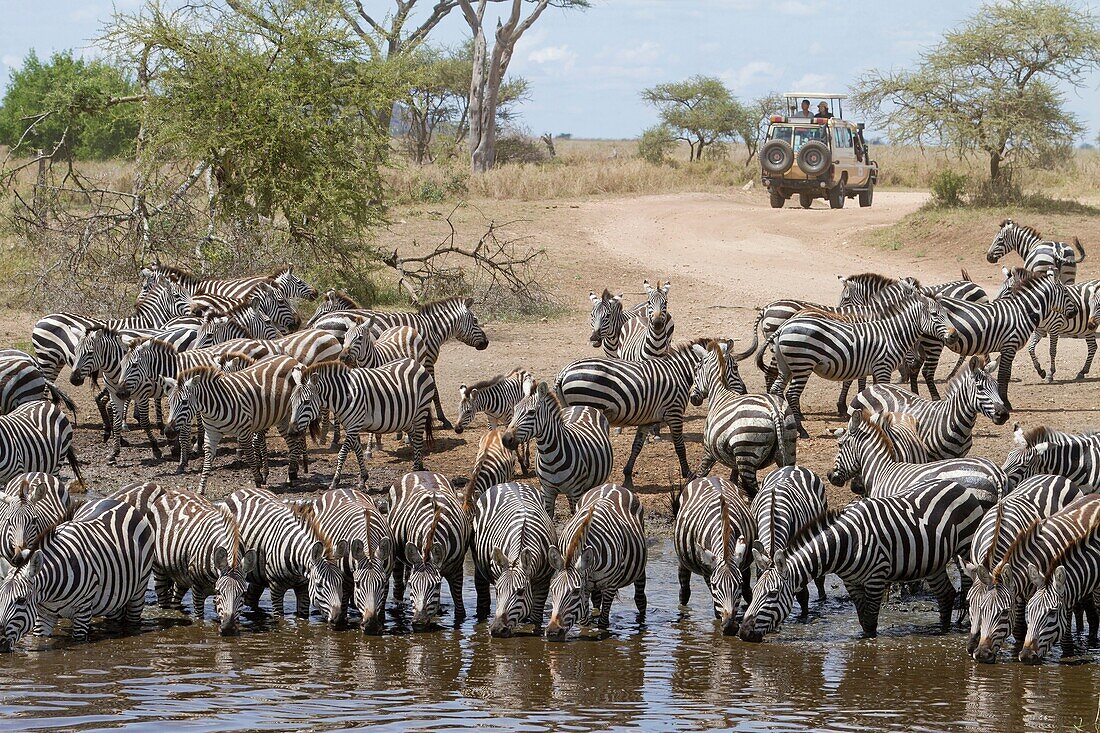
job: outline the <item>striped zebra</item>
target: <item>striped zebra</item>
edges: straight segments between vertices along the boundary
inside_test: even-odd
[[[204,313],[201,317],[195,340],[195,348],[205,348],[232,340],[243,339],[258,339],[271,340],[283,335],[269,317],[247,304],[240,304],[223,313]]]
[[[406,587],[410,594],[413,629],[425,629],[440,612],[441,581],[446,578],[454,610],[453,617],[456,624],[466,618],[462,595],[463,563],[470,536],[469,518],[457,494],[445,476],[436,473],[420,471],[404,475],[399,483],[391,486],[389,520],[395,543],[394,601],[403,605]]]
[[[503,445],[512,451],[533,438],[536,448],[535,473],[539,480],[547,513],[553,518],[557,496],[562,493],[568,498],[571,512],[575,511],[577,502],[586,491],[606,481],[613,467],[613,454],[608,421],[600,411],[585,407],[565,408],[545,383],[528,380],[525,384],[525,396],[516,405],[512,419],[502,438]]]
[[[285,437],[289,451],[288,466],[288,483],[292,484],[297,479],[299,462],[307,470],[305,440],[290,431],[291,397],[291,373],[300,365],[291,357],[277,356],[265,359],[237,372],[225,372],[216,366],[197,366],[180,373],[178,379],[164,378],[163,382],[168,392],[170,409],[165,433],[170,440],[177,437],[181,426],[190,424],[193,416],[200,420],[204,430],[204,456],[199,490],[204,496],[218,446],[223,436],[228,435],[236,438],[243,448],[257,488],[267,481],[266,433],[271,428],[277,428]]]
[[[984,290],[970,279],[967,272],[964,268],[961,273],[962,279],[934,285],[923,286],[913,278],[896,279],[876,273],[865,273],[848,276],[838,276],[842,286],[839,308],[850,307],[870,307],[878,305],[886,305],[900,301],[906,295],[904,287],[898,284],[908,284],[919,293],[928,297],[937,295],[975,302],[987,302],[988,297]]]
[[[729,387],[731,368],[736,375],[735,361],[739,356],[729,354],[729,344],[710,340],[705,347],[700,343],[692,346],[700,363],[694,373],[690,396],[691,403],[698,405],[709,396],[710,400],[703,432],[703,455],[696,475],[701,477],[707,475],[717,461],[731,468],[731,480],[743,490],[750,499],[756,495],[758,471],[774,463],[778,466],[792,465],[796,461],[797,437],[793,416],[784,399],[775,395],[745,395],[743,382],[736,376],[740,392]]]
[[[494,587],[497,603],[490,626],[490,634],[495,637],[512,637],[520,623],[533,624],[536,630],[541,629],[553,569],[548,556],[558,543],[552,520],[543,507],[541,490],[526,484],[502,482],[491,487],[480,495],[473,509],[473,539],[471,546],[474,563],[474,582],[477,595],[476,617],[481,621],[490,614],[490,586]]]
[[[396,326],[385,329],[376,336],[372,333],[372,321],[358,323],[353,321],[349,326],[342,343],[343,348],[342,357],[354,366],[370,368],[379,366],[402,359],[424,362],[427,354],[427,348],[424,340],[413,326]]]
[[[881,413],[900,412],[911,414],[916,420],[920,437],[932,461],[967,456],[973,444],[973,432],[978,413],[983,414],[997,425],[1004,424],[1010,415],[1000,396],[996,381],[989,372],[987,360],[983,357],[970,357],[968,368],[950,382],[943,400],[924,399],[907,390],[891,385],[873,385],[860,392],[852,401],[850,410],[852,414],[862,410]]]
[[[514,413],[515,407],[524,396],[524,383],[534,378],[526,369],[518,368],[508,374],[477,382],[468,386],[464,384],[459,386],[459,416],[454,428],[456,434],[462,434],[479,412],[485,412],[490,429],[506,426]],[[518,459],[522,470],[525,475],[530,472],[530,443],[525,441],[517,451]]]
[[[602,348],[606,358],[618,358],[621,332],[626,323],[634,316],[633,311],[629,314],[624,312],[622,302],[623,294],[612,295],[609,290],[605,289],[599,297],[593,292],[589,292],[589,298],[593,305],[590,314],[590,324],[592,329],[589,339],[591,345],[595,348]]]
[[[1086,254],[1079,240],[1075,238],[1073,247],[1066,243],[1043,239],[1040,233],[1032,227],[1019,224],[1010,219],[1004,219],[987,252],[986,258],[989,263],[995,263],[1014,250],[1024,261],[1024,267],[1034,273],[1045,272],[1052,268],[1057,271],[1062,282],[1067,285],[1075,283],[1077,265],[1085,260]]]
[[[667,297],[671,285],[668,280],[655,289],[647,280],[643,282],[647,295],[644,312],[636,314],[623,325],[620,333],[618,355],[620,359],[631,361],[660,358],[667,354],[671,345],[675,327],[674,319],[667,309]]]
[[[1025,431],[1018,423],[1014,427],[1014,442],[1016,447],[1008,454],[1002,468],[1006,475],[1006,492],[1010,491],[1019,481],[1030,476],[1046,474],[1063,476],[1084,490],[1093,490],[1100,485],[1100,434],[1092,433],[1077,434],[1062,432],[1042,425]]]
[[[989,303],[973,303],[938,297],[933,300],[932,313],[946,325],[944,345],[963,356],[983,355],[998,351],[998,383],[1003,402],[1008,410],[1012,409],[1007,392],[1013,364],[1017,351],[1023,346],[1039,324],[1051,318],[1075,318],[1078,306],[1067,295],[1067,289],[1053,272],[1028,274],[1013,286],[1011,297],[1000,298]],[[928,362],[938,362],[939,354],[927,354]]]
[[[386,517],[370,497],[359,491],[347,489],[337,489],[324,492],[314,502],[317,520],[325,534],[335,542],[346,541],[351,549],[343,563],[344,582],[344,610],[348,608],[350,601],[360,613],[360,629],[366,633],[380,633],[385,621],[385,601],[388,594],[394,561],[394,543],[390,527]]]
[[[260,282],[251,290],[238,297],[201,293],[192,296],[190,303],[190,311],[192,315],[231,316],[243,310],[250,310],[267,320],[282,334],[296,331],[301,325],[301,317],[290,301],[279,293],[270,283]]]
[[[345,292],[334,289],[329,289],[322,296],[314,312],[304,324],[304,328],[314,328],[317,324],[338,312],[364,309],[361,304]],[[349,328],[351,324],[347,324]]]
[[[787,550],[777,550],[753,589],[753,599],[745,613],[739,634],[742,640],[760,642],[766,634],[776,632],[790,613],[796,591],[815,578],[834,572],[842,579],[856,608],[862,630],[867,637],[877,637],[879,613],[887,587],[893,583],[927,579],[938,601],[941,627],[948,631],[956,592],[947,575],[946,565],[958,554],[967,552],[983,513],[997,501],[995,495],[950,481],[929,481],[902,495],[866,499],[848,505],[837,514],[826,516],[818,526],[803,533]]]
[[[1052,476],[1037,476],[1026,480],[1016,491],[1004,497],[985,514],[975,534],[969,561],[964,563],[963,569],[973,582],[968,593],[969,614],[971,622],[966,648],[968,654],[981,663],[994,663],[999,650],[1010,630],[1018,645],[1022,645],[1025,634],[1024,623],[1024,604],[1034,589],[1029,587],[1026,570],[1027,564],[1035,559],[1034,536],[1042,521],[1063,508],[1082,494],[1065,478]]]
[[[551,610],[545,633],[547,640],[563,641],[572,625],[589,625],[593,614],[589,603],[596,606],[597,624],[600,629],[609,628],[611,607],[619,589],[632,585],[639,620],[644,619],[647,607],[646,590],[647,543],[642,506],[636,495],[626,487],[613,484],[605,484],[589,491],[581,498],[576,512],[563,528],[557,546],[549,549],[549,561],[554,571],[550,584],[549,595]]]
[[[692,574],[701,576],[710,591],[714,615],[724,635],[737,635],[736,613],[743,593],[747,599],[752,597],[749,588],[750,558],[746,550],[754,541],[756,526],[748,505],[733,484],[719,477],[703,477],[690,481],[673,503],[674,515],[673,540],[678,559],[679,604],[686,607],[690,599],[690,582]]]
[[[56,313],[45,316],[37,322],[33,328],[31,339],[35,357],[46,379],[55,382],[63,366],[72,366],[75,362],[75,350],[76,344],[83,332],[95,326],[120,331],[158,329],[173,319],[187,314],[187,301],[185,296],[170,283],[164,283],[151,289],[136,300],[132,316],[113,319],[96,319],[69,313]]]
[[[842,486],[852,479],[852,492],[869,497],[880,497],[904,494],[916,486],[937,478],[1000,496],[1006,483],[1005,472],[992,461],[984,458],[956,458],[920,463],[910,463],[898,459],[895,445],[883,427],[883,423],[892,413],[877,413],[861,410],[853,414],[851,426],[838,437],[838,453],[828,478],[833,485]]]
[[[766,477],[750,506],[750,511],[755,519],[755,541],[751,545],[753,558],[759,575],[766,571],[777,551],[788,552],[792,542],[808,528],[816,525],[825,515],[827,508],[824,482],[814,473],[801,466],[785,466],[777,469]],[[808,584],[794,593],[802,609],[801,618],[807,618],[809,609]],[[825,580],[823,575],[814,578],[819,602],[825,599]]]
[[[246,488],[232,492],[224,502],[237,521],[242,545],[256,553],[256,561],[248,577],[249,586],[244,602],[254,610],[260,610],[259,601],[264,589],[270,589],[272,612],[285,613],[284,601],[287,591],[293,590],[296,598],[296,615],[308,618],[312,606],[320,610],[330,623],[341,616],[344,585],[343,560],[349,550],[346,542],[332,542],[319,525],[312,502],[285,503],[269,490],[260,488]]]
[[[1074,379],[1083,380],[1090,370],[1097,348],[1097,330],[1100,326],[1100,280],[1093,280],[1066,286],[1066,297],[1077,309],[1074,317],[1054,318],[1039,324],[1028,340],[1027,349],[1037,374],[1048,383],[1053,383],[1056,367],[1057,346],[1059,338],[1085,339],[1087,352],[1084,364]],[[1010,294],[1013,286],[1029,272],[1026,268],[1003,268],[1005,278],[1002,288],[1002,296]],[[1043,338],[1049,338],[1050,372],[1043,370],[1036,355],[1036,347]]]
[[[165,487],[152,483],[129,485],[113,493],[110,497],[130,504],[143,511],[155,534],[153,572],[154,586],[160,607],[179,610],[184,594],[191,591],[193,612],[199,619],[204,618],[206,599],[213,596],[215,613],[219,620],[219,634],[230,635],[239,631],[239,617],[249,575],[256,563],[256,551],[244,548],[238,523],[226,504],[211,504],[206,498],[185,489]]]
[[[1020,661],[1030,664],[1039,664],[1055,644],[1061,641],[1065,649],[1073,646],[1069,635],[1071,611],[1077,604],[1087,600],[1100,586],[1100,494],[1088,494],[1077,499],[1044,521],[1036,536],[1036,543],[1041,549],[1043,562],[1027,565],[1027,579],[1035,589],[1025,607],[1026,635],[1019,656]]]
[[[504,446],[503,441],[504,429],[494,429],[487,432],[479,441],[478,449],[473,468],[470,474],[467,493],[471,497],[478,497],[494,485],[511,482],[515,476],[516,452]]]
[[[786,388],[786,397],[796,420],[800,437],[810,437],[804,426],[800,398],[811,373],[835,381],[850,381],[871,375],[875,384],[888,384],[892,373],[902,364],[907,353],[913,350],[921,336],[940,338],[947,336],[946,329],[936,316],[930,300],[918,294],[882,313],[881,317],[868,320],[855,320],[822,312],[806,311],[788,320],[770,337],[776,356],[778,375],[769,392],[781,395]],[[839,403],[838,411],[845,412],[847,404]]]
[[[61,403],[72,412],[75,418],[77,410],[74,401],[51,381],[46,379],[36,359],[25,352],[17,349],[1,349],[0,354],[0,414],[5,414],[21,405],[48,399],[55,404]]]
[[[623,468],[624,486],[632,488],[634,465],[652,427],[664,424],[668,426],[683,478],[690,479],[694,477],[688,465],[683,436],[683,418],[699,357],[692,347],[703,340],[675,345],[664,358],[639,361],[624,361],[601,358],[574,361],[559,372],[554,391],[566,405],[589,407],[600,410],[612,426],[635,426],[636,432],[630,455]]]
[[[66,485],[53,475],[40,472],[15,475],[9,480],[0,496],[0,556],[11,562],[16,562],[23,550],[37,544],[39,537],[50,527],[57,525],[72,513],[74,506]]]
[[[10,652],[22,637],[31,631],[42,636],[50,636],[59,618],[72,619],[72,639],[87,639],[93,617],[104,616],[130,627],[139,625],[153,560],[153,530],[140,511],[126,503],[111,499],[100,499],[79,508],[71,519],[46,530],[34,548],[25,549],[15,567],[0,557],[0,627],[4,636],[0,639],[0,652]]]
[[[416,312],[393,312],[358,309],[329,312],[325,317],[314,323],[312,327],[329,330],[342,339],[349,326],[349,319],[369,323],[373,317],[372,333],[377,338],[383,331],[398,326],[409,326],[419,334],[424,344],[424,358],[422,362],[434,381],[435,367],[442,345],[453,338],[480,351],[488,347],[489,341],[474,312],[472,298],[452,297],[419,306]],[[453,427],[444,412],[437,392],[433,398],[437,416],[445,430]]]
[[[79,486],[84,485],[73,443],[73,428],[71,422],[60,408],[48,402],[37,402],[20,406],[6,415],[0,416],[0,481],[5,482],[20,474],[32,472],[57,473],[63,459],[67,461],[77,480]]]
[[[353,449],[359,468],[359,486],[364,487],[367,477],[366,459],[360,437],[362,433],[375,434],[402,431],[408,433],[412,447],[414,470],[423,471],[423,455],[425,443],[432,441],[430,408],[436,389],[433,377],[426,367],[418,362],[403,360],[372,369],[357,369],[337,360],[301,367],[292,374],[289,417],[291,434],[301,436],[309,428],[317,440],[320,421],[323,412],[330,409],[346,432],[337,459],[330,488],[337,488],[344,463]]]
[[[241,299],[262,283],[270,285],[282,296],[289,299],[297,298],[309,300],[317,300],[317,290],[293,273],[293,264],[288,264],[267,276],[254,276],[230,279],[219,279],[202,276],[183,268],[155,263],[144,270],[154,279],[167,279],[173,281],[182,290],[190,296],[201,294],[209,294],[237,299]]]

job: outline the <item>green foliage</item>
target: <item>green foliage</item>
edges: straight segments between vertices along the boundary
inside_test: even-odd
[[[531,164],[545,162],[549,158],[547,148],[540,140],[522,131],[516,130],[510,130],[497,137],[495,165],[502,165],[510,163]]]
[[[677,141],[675,134],[669,126],[662,124],[644,130],[638,141],[638,157],[654,165],[661,165],[669,162],[671,154],[675,148]]]
[[[26,154],[40,148],[49,154],[56,149],[59,157],[102,159],[131,155],[139,123],[138,111],[133,105],[117,104],[113,100],[135,94],[137,90],[133,80],[122,70],[103,60],[86,61],[73,55],[72,51],[57,52],[46,62],[41,61],[32,49],[19,69],[13,71],[0,106],[0,144],[11,146]]]
[[[690,147],[689,160],[701,160],[706,147],[723,140],[732,140],[750,134],[752,114],[734,98],[720,79],[697,75],[683,81],[658,85],[642,91],[642,99],[658,108],[662,123],[678,137],[687,141]]]
[[[925,143],[948,145],[964,153],[979,152],[988,158],[990,181],[995,181],[1008,169],[1034,163],[1053,148],[1063,148],[1083,130],[1075,117],[1065,109],[1060,85],[1082,88],[1090,72],[1100,67],[1100,22],[1093,12],[1062,0],[1012,0],[984,6],[958,29],[948,32],[941,43],[922,54],[916,69],[901,71],[873,71],[863,76],[856,87],[855,103],[889,127],[891,140],[908,144]]]
[[[942,170],[932,178],[931,185],[932,200],[934,205],[944,207],[955,207],[963,204],[967,185],[967,176],[951,170]]]

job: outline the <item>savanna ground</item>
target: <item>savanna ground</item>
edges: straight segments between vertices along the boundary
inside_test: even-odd
[[[588,344],[588,292],[610,288],[629,304],[643,300],[642,279],[671,280],[670,310],[676,319],[678,340],[704,336],[750,338],[758,307],[783,296],[834,304],[839,294],[837,275],[870,271],[932,283],[957,279],[962,267],[993,296],[1000,284],[1000,266],[986,263],[984,255],[1001,219],[1010,216],[1061,240],[1079,236],[1091,254],[1100,237],[1100,222],[1089,208],[1071,204],[1057,210],[927,209],[928,194],[901,184],[876,192],[874,207],[832,211],[819,199],[811,209],[771,209],[760,187],[742,190],[740,170],[715,165],[689,179],[679,167],[669,167],[662,181],[659,168],[627,157],[630,151],[606,144],[562,164],[540,167],[509,166],[465,187],[470,203],[423,202],[423,181],[451,175],[439,167],[399,173],[395,188],[404,180],[409,192],[391,212],[392,225],[378,235],[381,246],[428,247],[444,237],[449,213],[461,236],[477,237],[488,221],[510,222],[508,231],[547,251],[540,280],[563,307],[546,317],[483,321],[491,346],[480,352],[453,342],[444,347],[436,370],[447,416],[457,418],[458,386],[522,366],[550,382],[569,361],[600,354]],[[1050,386],[1039,379],[1025,353],[1017,357],[1011,393],[1016,412],[1003,427],[979,417],[973,454],[1001,460],[1010,448],[1013,422],[1076,430],[1096,426],[1100,378],[1071,382],[1084,357],[1084,342],[1064,340],[1060,343],[1058,381]],[[140,432],[132,428],[117,464],[109,465],[90,391],[68,385],[65,372],[59,382],[80,404],[77,448],[91,492],[104,493],[136,479],[197,488],[200,459],[192,461],[190,473],[177,477],[174,459],[154,460]],[[813,377],[803,399],[811,438],[798,443],[798,461],[824,476],[833,463],[836,445],[831,432],[845,422],[834,413],[839,385]],[[681,482],[672,444],[664,430],[662,440],[646,444],[636,468],[635,484],[648,509],[653,529],[667,524],[669,490]],[[453,478],[468,475],[485,422],[483,417],[462,436],[438,428],[425,466]],[[273,434],[271,488],[299,497],[324,489],[333,475],[335,452],[323,446],[312,449],[310,472],[292,488],[286,487],[285,445]],[[369,466],[368,489],[381,492],[410,467],[410,451],[389,437]],[[245,464],[223,443],[208,490],[217,498],[252,482]],[[14,308],[0,322],[2,343],[26,349],[37,313]],[[690,467],[699,464],[705,408],[690,408],[685,433]],[[938,166],[934,159],[897,156],[895,161],[916,189]],[[617,463],[610,479],[618,481],[633,438],[633,428],[613,437]],[[1056,195],[1072,195],[1070,178],[1039,172]],[[751,391],[763,390],[763,378],[750,360],[740,366]],[[1079,280],[1092,279],[1100,268],[1091,255],[1079,268]],[[1078,162],[1077,182],[1097,165],[1096,155],[1088,154]],[[343,486],[357,483],[353,456],[344,467]],[[852,496],[847,489],[830,488],[832,504],[846,503]],[[946,354],[939,373],[943,379],[955,358]],[[1038,351],[1046,364],[1045,340]],[[573,156],[586,149],[574,142]]]

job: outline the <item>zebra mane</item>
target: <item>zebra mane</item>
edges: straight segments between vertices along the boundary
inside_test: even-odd
[[[233,318],[242,315],[253,307],[250,300],[252,291],[242,299],[236,300],[227,308],[220,308],[211,304],[200,304],[191,308],[192,315],[201,315],[205,319],[221,317]]]
[[[70,498],[62,514],[44,526],[36,541],[26,548],[31,551],[26,555],[28,559],[35,551],[45,549],[55,537],[61,526],[73,520],[76,513],[87,502],[83,499]],[[26,562],[17,557],[16,562],[10,563],[14,566],[21,566]]]
[[[171,292],[170,288],[175,286],[175,282],[168,280],[163,280],[157,282],[151,287],[135,299],[134,304],[135,311],[145,304],[156,298],[160,291],[167,291]]]
[[[859,424],[865,426],[872,436],[874,436],[882,442],[886,447],[892,459],[896,461],[899,460],[898,450],[894,441],[887,430],[883,427],[882,422],[885,422],[888,416],[892,419],[896,413],[887,412],[881,413],[882,417],[881,421],[877,423],[871,420],[874,413],[867,408],[863,408],[855,413],[859,418]]]
[[[316,540],[322,542],[325,558],[331,562],[335,562],[335,550],[332,540],[322,527],[317,518],[316,508],[313,502],[308,501],[294,502],[287,504],[292,513],[302,527],[311,533]]]
[[[1075,533],[1066,544],[1061,547],[1052,557],[1044,573],[1044,580],[1049,581],[1055,569],[1062,564],[1071,552],[1082,545],[1086,541],[1100,528],[1100,511],[1094,510],[1089,514],[1087,522],[1077,522],[1075,517],[1074,525]],[[1077,509],[1088,504],[1098,502],[1096,495],[1089,494],[1081,497],[1065,507],[1063,511],[1070,509]]]
[[[966,367],[962,369],[949,381],[946,392],[948,396],[953,395],[965,382],[968,377],[976,370],[983,369],[987,366],[989,361],[987,356],[981,355],[976,355],[967,359]]]
[[[345,291],[341,290],[331,289],[324,294],[324,299],[335,306],[337,310],[346,309],[362,309],[363,307],[359,302]]]
[[[1007,226],[1011,226],[1025,234],[1029,234],[1038,239],[1042,239],[1041,233],[1034,227],[1016,222],[1010,219],[1004,219],[1001,224],[1002,229]]]
[[[1031,448],[1040,443],[1045,442],[1057,442],[1058,438],[1068,436],[1069,434],[1046,426],[1040,425],[1029,429],[1024,432],[1023,436],[1028,448]]]
[[[259,360],[244,352],[236,351],[224,352],[218,356],[217,361],[222,369],[230,361],[237,359],[244,363],[245,366],[252,366]]]
[[[564,561],[567,566],[572,560],[578,548],[582,545],[589,526],[593,518],[597,502],[593,501],[587,515],[577,527],[564,554]]]
[[[431,496],[431,500],[433,509],[433,517],[426,534],[422,551],[425,559],[429,556],[434,544],[434,539],[441,514],[441,511],[433,489]]]
[[[898,279],[877,273],[870,272],[851,275],[845,279],[849,282],[854,282],[858,284],[867,286],[876,290],[880,290],[899,282]]]
[[[236,567],[240,561],[239,552],[242,542],[239,525],[235,517],[232,512],[226,504],[220,502],[213,505],[221,516],[229,541],[227,549],[227,562],[230,567]]]
[[[494,386],[515,376],[520,373],[524,369],[517,367],[507,374],[499,374],[491,378],[481,380],[467,386],[468,390],[479,390],[488,388]]]
[[[112,338],[118,339],[122,337],[122,331],[105,323],[94,323],[85,329],[85,336],[94,332],[98,332]]]
[[[154,265],[155,270],[168,276],[168,278],[177,281],[186,281],[199,282],[203,280],[203,277],[188,269],[178,266],[159,264]]]
[[[707,348],[714,339],[707,337],[701,337],[682,342],[669,346],[667,354],[669,357],[675,354],[679,354],[688,351],[697,345]]]
[[[301,367],[301,375],[303,380],[317,373],[327,371],[333,371],[343,373],[353,371],[355,367],[350,366],[340,358],[334,358]]]
[[[485,468],[486,460],[490,452],[488,449],[482,450],[480,444],[478,454],[476,457],[474,466],[470,474],[463,500],[463,510],[466,514],[470,514],[473,508],[475,487],[477,479],[481,472]],[[493,429],[486,433],[481,440],[487,445],[491,441],[495,440],[499,443],[501,431],[497,429]]]
[[[719,503],[721,526],[721,538],[722,560],[727,567],[731,566],[732,558],[729,543],[732,534],[732,530],[728,504],[724,493],[719,486]]]
[[[995,582],[999,579],[1004,568],[1008,566],[1009,561],[1021,550],[1023,546],[1035,536],[1044,523],[1044,519],[1040,517],[1035,519],[1019,532],[1013,539],[1002,558],[994,565],[992,561],[995,547],[1001,531],[1002,507],[999,503],[997,509],[998,513],[993,537],[984,563],[985,567],[991,571],[991,575]]]
[[[1002,502],[998,502],[993,509],[995,513],[993,531],[983,564],[989,570],[993,570],[993,556],[1000,537],[1004,515],[1004,506]]]
[[[1011,291],[1014,295],[1027,290],[1037,287],[1047,280],[1047,274],[1044,272],[1034,272],[1028,271],[1020,275],[1012,287]]]
[[[851,504],[837,509],[831,508],[827,506],[815,517],[805,524],[799,530],[788,537],[787,544],[785,551],[788,557],[803,546],[809,543],[812,538],[835,522]],[[773,546],[772,550],[774,555],[774,527],[772,528]]]
[[[455,305],[463,304],[468,308],[472,307],[473,303],[473,299],[468,297],[460,296],[451,296],[444,298],[435,300],[424,303],[417,306],[417,312],[423,314],[428,314],[437,311],[446,310]]]
[[[214,379],[225,375],[225,373],[218,365],[197,365],[186,369],[179,373],[177,379],[177,383],[182,384],[188,380],[193,378]]]
[[[707,350],[715,354],[717,361],[717,379],[718,383],[724,386],[727,384],[727,367],[725,354],[723,353],[720,342],[716,340],[710,340],[707,345]]]
[[[364,551],[369,559],[371,553],[371,513],[375,508],[373,501],[360,493],[356,493],[355,497],[362,510],[365,527],[364,538]]]

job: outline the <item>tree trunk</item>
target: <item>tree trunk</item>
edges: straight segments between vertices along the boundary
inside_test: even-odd
[[[1001,171],[1000,172],[1001,154],[999,151],[990,151],[990,179],[991,183],[997,183],[999,179]]]
[[[468,107],[469,125],[469,147],[471,155],[471,168],[474,173],[482,172],[488,170],[484,158],[485,144],[484,139],[487,134],[485,122],[486,95],[488,84],[486,73],[486,41],[484,30],[478,27],[473,39],[473,66]],[[488,128],[494,127],[490,117]]]

